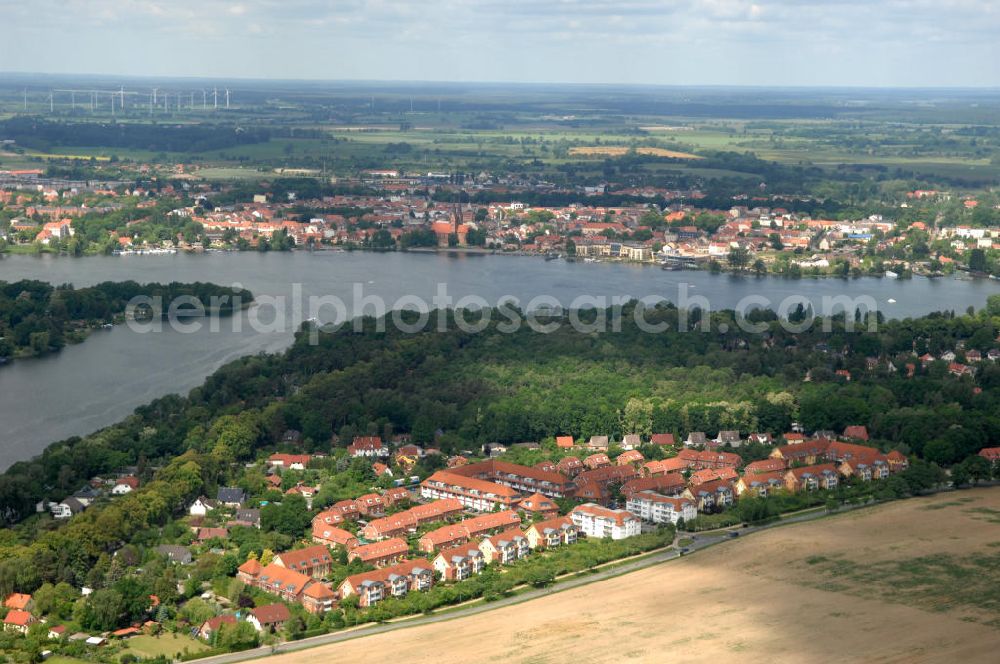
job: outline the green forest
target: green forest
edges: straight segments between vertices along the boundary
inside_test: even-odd
[[[220,305],[217,309],[220,315],[228,315],[251,302],[253,298],[249,292],[205,283],[184,284],[175,282],[166,285],[157,283],[141,284],[133,281],[119,282],[104,282],[91,287],[75,289],[69,284],[54,286],[44,281],[23,280],[16,282],[0,282],[0,361],[16,356],[36,356],[61,349],[66,343],[82,340],[89,329],[121,319],[129,302],[140,295],[160,299],[166,304],[181,296],[194,298],[206,309],[210,308],[215,297]]]
[[[518,311],[495,309],[482,332],[461,331],[452,312],[444,312],[447,331],[404,332],[372,318],[339,330],[302,329],[286,353],[248,357],[229,363],[186,397],[168,396],[141,408],[122,422],[88,436],[55,443],[36,459],[16,464],[0,477],[0,515],[8,527],[0,531],[0,592],[32,592],[56,616],[88,629],[105,630],[129,624],[146,614],[149,593],[162,598],[161,618],[196,625],[202,620],[196,595],[208,587],[249,606],[274,601],[253,595],[231,578],[238,564],[249,556],[265,558],[302,540],[314,510],[385,484],[365,459],[349,459],[344,448],[354,435],[410,434],[415,442],[457,454],[486,442],[543,441],[543,452],[512,451],[508,459],[533,464],[555,449],[551,437],[666,433],[681,437],[692,431],[787,432],[797,421],[809,432],[863,424],[878,448],[899,450],[911,458],[911,469],[876,486],[847,486],[835,496],[803,495],[741,501],[738,510],[699,517],[690,530],[766,520],[781,512],[830,503],[902,497],[943,483],[942,467],[950,467],[956,484],[990,477],[992,470],[973,454],[1000,441],[1000,366],[984,359],[974,375],[954,376],[945,361],[921,362],[918,355],[954,351],[959,362],[969,353],[994,349],[1000,322],[1000,297],[994,297],[983,311],[880,322],[874,332],[842,315],[793,334],[768,310],[749,314],[764,332],[741,332],[732,312],[682,312],[669,304],[643,312],[648,323],[665,323],[665,331],[653,334],[638,329],[633,303],[617,309],[577,312],[585,322],[620,316],[621,332],[577,332],[561,315],[538,319],[559,327],[546,335],[523,325],[512,333],[504,324]],[[500,579],[494,574],[382,604],[364,613],[348,602],[325,618],[302,616],[290,638],[434,608],[470,597],[497,598],[519,583],[546,585],[558,574],[664,545],[674,534],[667,529],[620,543],[590,542],[525,562]],[[209,540],[186,580],[154,550],[161,543],[192,545],[193,533],[183,519],[196,496],[214,496],[219,486],[241,486],[261,508],[261,529],[234,526],[227,542]],[[94,505],[64,523],[34,513],[39,500],[62,500],[93,477],[129,468],[143,481],[138,490]],[[284,473],[280,490],[267,484],[258,460],[277,449],[328,453],[304,471]],[[303,498],[281,494],[298,482],[319,483],[323,484],[310,509]],[[444,464],[444,456],[433,456],[410,471],[422,477]],[[756,444],[738,449],[745,461],[766,457],[771,448]],[[339,559],[334,576],[338,579],[359,569]],[[92,599],[70,600],[81,585],[96,589]],[[680,325],[686,314],[690,325],[707,324],[705,332]],[[224,641],[223,649],[252,646]],[[221,524],[209,516],[203,525]]]
[[[255,458],[261,450],[275,446],[287,429],[302,431],[305,451],[329,450],[334,436],[343,444],[357,434],[409,433],[418,444],[435,443],[447,454],[492,441],[517,442],[568,433],[580,439],[595,434],[716,432],[721,429],[782,433],[796,420],[807,430],[840,430],[853,423],[867,426],[877,444],[948,466],[1000,440],[1000,365],[983,361],[976,376],[952,377],[945,361],[922,366],[916,355],[942,352],[993,349],[1000,324],[997,297],[987,310],[959,316],[949,313],[879,324],[877,332],[847,332],[842,317],[832,321],[832,331],[787,332],[770,311],[750,315],[767,326],[766,334],[741,333],[732,312],[712,313],[710,332],[678,332],[679,311],[670,305],[644,313],[648,321],[667,323],[668,331],[653,335],[639,330],[626,306],[618,333],[578,333],[565,324],[551,334],[539,334],[524,326],[513,334],[499,332],[500,311],[481,333],[462,332],[452,323],[447,332],[403,333],[390,324],[380,333],[374,320],[365,320],[361,333],[352,329],[320,334],[315,345],[304,331],[286,353],[242,358],[222,368],[186,397],[168,396],[138,409],[128,420],[84,438],[56,443],[34,460],[18,463],[0,478],[0,509],[11,524],[31,513],[41,498],[62,499],[90,477],[141,461],[164,464],[183,454],[206,455],[223,474],[197,472],[189,491],[200,494],[224,480],[227,464]],[[846,382],[836,371],[849,370],[854,379]],[[877,367],[868,368],[869,358],[878,358]],[[187,485],[174,482],[172,492]]]

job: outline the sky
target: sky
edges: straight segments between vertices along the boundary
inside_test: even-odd
[[[1000,87],[1000,0],[225,0],[0,0],[0,67],[1,71],[156,76],[345,80],[481,81],[698,85],[934,87]]]

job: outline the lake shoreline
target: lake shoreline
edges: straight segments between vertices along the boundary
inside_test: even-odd
[[[871,297],[886,318],[914,317],[937,311],[965,311],[968,306],[983,308],[989,295],[1000,293],[1000,283],[990,280],[925,279],[898,280],[863,277],[850,280],[737,276],[699,270],[676,272],[653,269],[648,265],[607,262],[593,265],[539,260],[528,256],[452,254],[441,252],[393,252],[374,257],[367,252],[326,251],[285,253],[219,252],[209,260],[190,254],[141,257],[97,256],[75,262],[48,256],[7,256],[0,260],[0,280],[37,279],[57,284],[71,283],[79,287],[139,278],[142,282],[201,281],[226,286],[238,284],[253,293],[259,304],[225,320],[214,332],[207,323],[196,332],[182,332],[164,324],[157,333],[141,334],[123,325],[89,337],[82,347],[0,367],[0,418],[6,424],[0,451],[0,468],[36,455],[54,441],[93,432],[129,416],[138,407],[170,394],[186,394],[224,364],[246,356],[284,351],[293,342],[293,319],[287,316],[285,325],[271,324],[275,300],[294,301],[293,287],[300,289],[304,304],[311,298],[335,297],[348,305],[348,316],[369,297],[385,303],[387,311],[416,297],[431,304],[440,284],[445,285],[454,307],[464,297],[479,296],[493,307],[505,297],[517,298],[523,307],[536,297],[554,298],[564,306],[611,306],[614,297],[661,297],[678,305],[699,306],[698,298],[705,298],[713,311],[733,308],[747,297],[766,298],[772,309],[788,298],[808,298],[819,313],[824,297]],[[327,321],[332,310],[328,308],[316,313],[302,312],[302,321],[314,316]],[[264,331],[254,331],[255,318],[265,323]]]
[[[523,251],[502,251],[479,247],[432,247],[378,248],[349,245],[324,246],[264,252],[253,250],[230,249],[194,250],[177,249],[173,255],[204,256],[236,254],[352,253],[397,254],[460,256],[498,256],[542,259],[548,262],[555,260],[574,263],[628,265],[659,268],[669,272],[699,272],[753,278],[774,277],[793,281],[803,279],[832,279],[849,280],[865,278],[904,280],[920,277],[931,279],[954,278],[960,273],[968,278],[958,280],[1000,280],[1000,276],[981,273],[969,273],[959,269],[951,273],[929,274],[915,273],[893,277],[883,273],[867,273],[844,275],[831,272],[803,272],[797,275],[770,272],[759,274],[750,269],[736,269],[717,262],[718,268],[713,270],[710,263],[711,259],[698,258],[695,267],[687,264],[668,268],[671,264],[669,258],[649,261],[633,261],[602,257],[577,257],[561,254],[554,258],[546,254]],[[43,250],[36,252],[11,250],[13,245],[9,245],[0,252],[0,262],[7,256],[15,256],[31,258],[65,258],[80,259],[104,257],[127,258],[142,258],[159,257],[167,254],[111,254],[87,253],[77,256]]]

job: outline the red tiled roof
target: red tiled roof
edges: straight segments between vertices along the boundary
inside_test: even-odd
[[[650,440],[651,444],[656,445],[672,446],[676,444],[673,433],[660,433],[658,434],[653,434]]]
[[[777,471],[783,471],[787,466],[785,459],[773,458],[768,459],[760,460],[752,462],[744,468],[744,475],[749,475],[769,473]]]
[[[278,591],[298,595],[307,586],[311,579],[307,576],[272,563],[262,568],[257,581],[265,591],[274,592]]]
[[[328,550],[324,545],[314,545],[302,549],[286,551],[275,556],[275,560],[280,560],[284,567],[291,569],[300,569],[304,567],[311,567],[322,564],[332,564],[332,559]]]
[[[5,599],[4,604],[5,608],[23,610],[27,608],[29,604],[32,600],[32,596],[30,594],[12,593]]]
[[[629,520],[633,520],[638,518],[624,510],[614,510],[593,504],[585,504],[574,507],[570,514],[577,513],[587,514],[591,516],[611,519],[615,521],[617,525],[622,526]]]
[[[291,614],[286,605],[278,603],[268,605],[254,608],[250,612],[257,620],[261,625],[271,625],[283,623],[287,621],[291,618]]]
[[[8,613],[4,620],[5,624],[20,626],[27,626],[35,622],[34,616],[30,613],[26,611],[18,609],[11,609]]]
[[[622,487],[622,493],[626,495],[641,491],[652,490],[662,493],[667,492],[667,493],[681,490],[686,486],[686,482],[683,476],[678,473],[668,473],[666,474],[649,477],[637,478],[627,481]]]
[[[397,537],[393,537],[388,539],[356,547],[350,554],[351,559],[358,559],[364,562],[378,560],[396,555],[401,555],[406,553],[409,547],[406,541]]]

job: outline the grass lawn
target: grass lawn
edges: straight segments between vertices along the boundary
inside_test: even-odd
[[[139,657],[151,658],[162,655],[172,658],[186,649],[191,652],[198,652],[209,649],[207,645],[191,637],[172,633],[165,633],[158,636],[142,635],[128,639],[126,652],[133,654]]]

